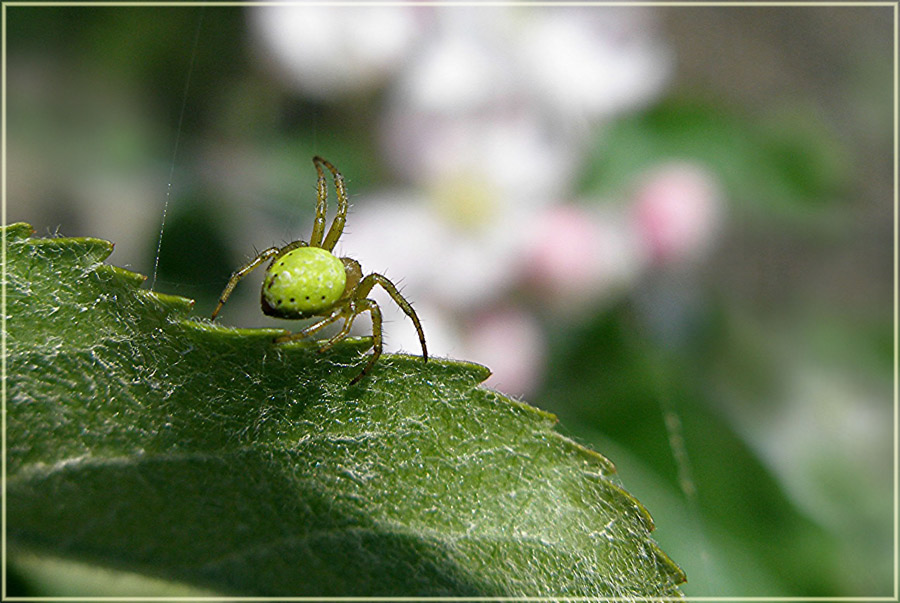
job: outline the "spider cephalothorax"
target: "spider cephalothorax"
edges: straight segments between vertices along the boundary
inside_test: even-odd
[[[343,231],[349,204],[342,176],[330,162],[317,156],[312,158],[318,174],[316,216],[309,243],[299,240],[282,247],[269,247],[233,273],[222,294],[212,316],[214,320],[239,281],[264,262],[271,260],[264,279],[261,294],[261,304],[264,314],[286,319],[322,318],[301,331],[276,338],[277,343],[292,341],[310,336],[342,318],[344,323],[340,331],[322,344],[319,349],[323,352],[348,335],[355,318],[367,310],[371,315],[373,353],[361,372],[350,383],[356,383],[366,375],[382,353],[382,317],[378,304],[367,296],[375,285],[381,286],[411,319],[417,331],[423,352],[423,360],[427,360],[427,349],[420,321],[412,307],[389,279],[377,272],[364,276],[358,261],[347,257],[337,258],[332,252]],[[327,200],[326,179],[323,166],[332,173],[338,201],[337,213],[329,230],[325,235]]]

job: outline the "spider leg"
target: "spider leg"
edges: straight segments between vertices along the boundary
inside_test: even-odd
[[[212,314],[211,319],[214,320],[229,297],[238,282],[248,274],[260,265],[280,253],[280,249],[276,247],[270,247],[260,253],[249,262],[237,270],[233,272],[228,282],[219,299],[217,306]]]
[[[291,251],[300,247],[304,247],[309,246],[305,241],[301,240],[297,240],[290,243],[279,249],[277,254],[274,259],[277,259],[283,255]]]
[[[376,284],[381,286],[390,296],[394,301],[412,321],[416,329],[423,353],[423,361],[427,362],[428,356],[424,333],[419,319],[410,302],[404,298],[392,281],[391,281],[381,274],[373,273],[364,277],[358,286],[354,296],[358,299],[365,299],[368,294]],[[380,323],[379,325],[379,344],[380,342]],[[373,315],[373,331],[374,329],[374,313]]]
[[[348,336],[356,317],[366,309],[364,308],[357,311],[356,302],[351,302],[344,308],[347,310],[344,324],[339,332],[326,341],[319,349],[320,353],[326,351],[342,339]]]
[[[325,229],[327,206],[327,191],[325,175],[321,164],[324,160],[317,156],[312,159],[317,171],[317,199],[316,212],[313,229],[311,236],[309,245],[312,247],[320,247],[321,245]]]
[[[355,378],[351,380],[350,385],[358,383],[372,368],[382,353],[382,316],[381,311],[378,305],[374,300],[368,299],[358,300],[359,310],[352,317],[369,310],[372,323],[372,330],[373,352],[364,368]]]
[[[337,212],[330,228],[321,246],[324,250],[332,251],[341,235],[343,231],[349,207],[349,202],[343,178],[340,172],[328,161],[317,156],[313,159],[320,174],[322,164],[332,173],[338,202]],[[324,226],[324,211],[323,213],[323,228]]]
[[[306,338],[310,336],[338,320],[345,313],[345,309],[342,305],[334,310],[327,316],[300,331],[288,335],[280,336],[275,339],[275,343],[283,343]]]

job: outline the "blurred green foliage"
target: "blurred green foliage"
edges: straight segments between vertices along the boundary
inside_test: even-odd
[[[714,170],[720,178],[730,199],[758,212],[800,213],[805,215],[825,204],[834,204],[847,189],[850,179],[848,157],[835,135],[816,113],[814,107],[785,109],[764,118],[746,116],[710,101],[685,95],[667,99],[646,111],[620,120],[601,136],[585,172],[584,189],[600,194],[624,187],[643,170],[665,160],[695,160]]]

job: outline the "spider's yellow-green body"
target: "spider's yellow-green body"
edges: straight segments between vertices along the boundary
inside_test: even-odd
[[[419,319],[412,307],[389,279],[378,273],[363,276],[359,263],[348,257],[337,258],[332,252],[343,230],[349,203],[342,176],[331,163],[317,156],[313,160],[318,174],[316,215],[310,242],[299,240],[280,248],[272,247],[263,251],[232,274],[212,315],[213,321],[239,281],[262,263],[271,260],[262,286],[261,305],[264,313],[278,318],[293,319],[321,317],[319,321],[298,332],[277,337],[275,343],[282,343],[304,338],[341,319],[345,321],[340,331],[318,348],[323,352],[348,335],[356,316],[369,311],[372,321],[372,355],[362,370],[350,383],[356,383],[368,373],[382,353],[382,316],[378,304],[367,296],[375,285],[381,286],[411,319],[418,333],[425,362],[428,357],[424,334]],[[332,173],[338,200],[337,213],[327,234],[325,234],[327,190],[323,166]]]
[[[347,280],[344,264],[330,252],[318,247],[299,247],[277,258],[267,270],[262,288],[262,309],[268,315],[283,318],[305,318],[332,307],[344,293]]]

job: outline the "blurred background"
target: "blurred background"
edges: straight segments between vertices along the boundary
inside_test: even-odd
[[[313,154],[323,155],[344,172],[353,208],[338,251],[395,280],[418,308],[432,353],[480,362],[495,371],[488,385],[560,416],[560,430],[612,458],[625,485],[655,516],[657,541],[689,574],[684,593],[694,596],[892,596],[894,587],[893,330],[893,6],[711,7],[621,7],[301,6],[287,7],[7,7],[7,222],[28,221],[40,236],[94,236],[116,242],[110,262],[148,275],[147,287],[196,299],[195,314],[207,317],[232,270],[265,248],[309,236],[315,201]],[[226,325],[296,327],[265,318],[258,309],[260,271],[240,284],[219,319]],[[387,347],[419,353],[413,329],[392,304],[385,302]]]

